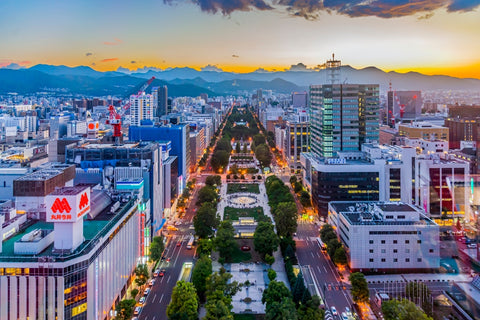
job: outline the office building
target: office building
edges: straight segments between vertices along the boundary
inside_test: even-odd
[[[167,108],[168,106],[168,90],[167,86],[163,86],[159,87],[156,87],[152,88],[153,104],[154,108],[153,112],[155,117],[160,117],[167,114],[168,112]]]
[[[349,267],[352,272],[358,271],[371,273],[432,272],[436,271],[440,268],[439,241],[439,226],[423,214],[421,210],[411,205],[400,202],[369,202],[335,201],[328,205],[328,222],[335,227],[335,231],[346,249]]]
[[[293,108],[297,108],[304,109],[308,107],[308,93],[306,92],[293,92],[292,95],[292,106]]]
[[[129,126],[129,140],[134,141],[171,141],[171,150],[170,154],[178,158],[179,193],[182,192],[189,175],[188,170],[190,166],[190,147],[189,124],[181,124],[177,125],[155,126]]]
[[[152,121],[154,116],[153,107],[154,106],[153,101],[153,96],[150,94],[146,94],[144,92],[138,95],[130,95],[130,102],[131,124],[133,126],[140,126],[144,120],[148,120]]]
[[[301,167],[300,158],[300,154],[303,152],[309,152],[309,144],[310,132],[309,130],[310,124],[307,116],[302,119],[298,117],[293,117],[285,122],[285,142],[282,144],[284,156],[291,171],[293,172],[300,171]]]
[[[400,136],[412,139],[437,140],[442,140],[449,141],[449,128],[440,126],[427,122],[414,122],[410,124],[402,124],[404,123],[398,125],[398,131]]]
[[[394,127],[396,123],[398,123],[404,120],[414,120],[421,115],[423,101],[421,91],[387,91],[387,103],[386,122],[389,126]]]
[[[377,141],[379,140],[379,117],[378,113],[379,105],[379,85],[355,84],[332,84],[330,85],[314,85],[310,86],[311,138],[311,149],[313,153],[323,157],[333,157],[339,152],[344,151],[348,152],[353,151],[359,151],[363,143]]]
[[[449,144],[451,149],[459,149],[460,147],[461,141],[469,141],[480,142],[480,117],[475,117],[476,113],[472,113],[470,117],[450,117],[445,119],[445,125],[448,129],[449,140]]]

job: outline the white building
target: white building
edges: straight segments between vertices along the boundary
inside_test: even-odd
[[[421,210],[411,205],[399,202],[359,202],[335,201],[328,204],[328,221],[335,229],[347,252],[349,266],[352,271],[371,272],[430,272],[440,267],[439,244],[439,226],[423,214]]]
[[[151,94],[147,94],[143,93],[139,95],[131,95],[130,98],[131,126],[140,126],[142,120],[153,120],[154,116],[153,109],[153,97]]]

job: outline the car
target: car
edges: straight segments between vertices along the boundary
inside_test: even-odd
[[[134,309],[134,313],[133,313],[135,316],[139,315],[142,310],[142,307],[140,306],[138,306]]]
[[[345,313],[348,315],[349,314],[351,314],[351,312],[349,308],[350,307],[346,307],[345,309]]]
[[[467,248],[473,249],[477,248],[477,244],[475,243],[469,243],[468,245],[467,243]]]
[[[161,277],[163,277],[165,274],[166,270],[164,269],[163,269],[159,272],[158,276]]]
[[[160,269],[156,269],[154,272],[153,276],[156,277],[158,277],[160,272]]]
[[[150,288],[146,288],[144,291],[144,296],[146,296],[150,293],[151,289]]]
[[[180,247],[182,244],[181,240],[180,242],[179,240],[176,245],[178,247]]]
[[[331,309],[332,315],[338,315],[338,313],[335,307],[333,306],[329,309]]]
[[[142,305],[144,305],[146,298],[145,297],[141,297],[139,300],[139,304]]]
[[[169,263],[171,259],[169,256],[167,259],[166,257],[166,262]]]
[[[249,251],[252,249],[248,246],[245,245],[241,247],[241,250],[244,251]]]
[[[138,317],[132,317],[131,320],[138,320]]]
[[[341,314],[342,320],[348,320],[348,317],[346,313],[344,312]]]
[[[164,257],[163,255],[161,258],[162,261],[166,259],[165,255]]]
[[[151,279],[149,282],[149,285],[152,286],[154,285],[155,281],[155,279]],[[158,277],[158,274],[157,275]]]

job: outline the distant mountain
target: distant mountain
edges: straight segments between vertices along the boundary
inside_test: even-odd
[[[77,76],[86,76],[91,77],[98,78],[106,76],[106,74],[102,72],[97,71],[88,66],[84,66],[70,67],[62,65],[57,66],[51,65],[42,64],[38,64],[28,69],[29,70],[33,70],[42,72],[47,74],[54,75]],[[123,73],[112,72],[108,72],[109,75],[116,76],[123,76]]]
[[[122,97],[135,93],[138,89],[145,81],[144,79],[121,74],[122,76],[94,77],[75,75],[53,75],[31,69],[23,70],[0,69],[0,94],[15,92],[23,94],[47,91],[54,91],[72,94],[77,94],[91,96],[105,96],[110,95]],[[206,93],[212,96],[217,95],[213,91],[190,84],[171,85],[164,81],[158,80],[154,80],[150,87],[162,85],[168,85],[169,89],[169,96],[198,96],[202,93]]]

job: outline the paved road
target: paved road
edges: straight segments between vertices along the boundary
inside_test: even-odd
[[[341,280],[333,264],[327,256],[321,251],[316,239],[318,235],[318,226],[312,223],[301,221],[298,226],[296,239],[297,253],[299,264],[303,266],[310,266],[314,280],[325,302],[326,308],[330,308],[334,305],[338,312],[339,316],[333,316],[333,319],[341,319],[340,314],[344,312],[346,307],[351,308],[352,302],[348,288]]]

